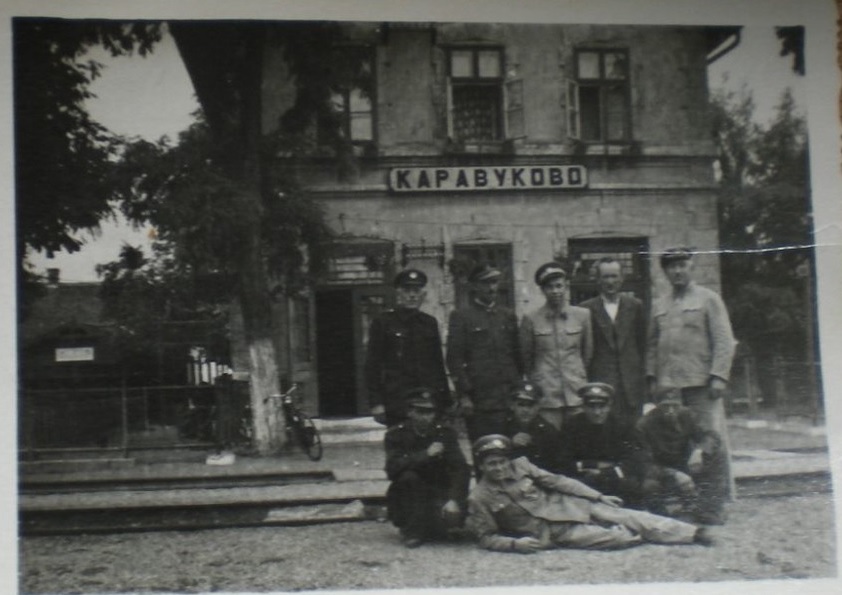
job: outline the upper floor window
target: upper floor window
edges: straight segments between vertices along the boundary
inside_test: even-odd
[[[355,143],[366,143],[375,141],[374,89],[374,56],[371,48],[358,46],[346,46],[335,49],[333,62],[335,78],[331,86],[329,113],[319,119],[319,141],[326,145],[337,133],[342,139]]]
[[[588,142],[623,142],[631,140],[629,68],[628,51],[615,49],[582,49],[575,52],[575,66],[576,80],[569,83],[567,103],[568,111],[568,136]]]
[[[449,136],[456,141],[469,142],[498,141],[504,137],[503,113],[503,75],[502,52],[501,48],[453,48],[449,49],[448,128]]]

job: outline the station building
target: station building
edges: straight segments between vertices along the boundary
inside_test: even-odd
[[[393,303],[393,273],[408,266],[424,270],[429,280],[425,310],[437,318],[444,340],[449,312],[467,300],[466,274],[476,262],[489,262],[505,272],[500,299],[520,315],[544,303],[532,274],[542,262],[565,257],[572,266],[572,303],[596,294],[590,266],[601,256],[612,255],[624,264],[626,288],[648,303],[667,287],[654,254],[677,243],[698,248],[698,281],[719,291],[718,237],[713,135],[709,123],[707,65],[739,42],[739,28],[499,24],[357,23],[347,25],[348,40],[336,49],[362,59],[359,80],[335,91],[333,103],[342,133],[353,149],[353,160],[338,160],[326,150],[295,158],[301,179],[323,208],[337,236],[328,273],[312,291],[288,298],[277,307],[285,323],[277,339],[282,366],[289,379],[302,383],[309,411],[324,417],[368,415],[362,370],[370,320]],[[294,82],[279,50],[267,49],[264,59],[262,110],[263,132],[270,132],[293,101]],[[313,135],[318,142],[319,126],[314,122]]]

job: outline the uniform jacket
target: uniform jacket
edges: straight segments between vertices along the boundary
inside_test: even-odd
[[[442,351],[441,339],[436,319],[418,310],[400,308],[386,311],[372,321],[370,326],[365,369],[365,376],[370,406],[383,405],[388,413],[401,417],[406,416],[406,405],[403,401],[402,394],[410,388],[426,387],[437,391],[436,400],[441,409],[451,404]]]
[[[592,357],[593,345],[590,309],[567,305],[559,314],[545,305],[537,310],[524,316],[520,328],[520,341],[526,372],[531,382],[540,388],[543,396],[540,404],[542,408],[572,407],[581,405],[581,400],[575,392],[587,382],[586,368]]]
[[[561,431],[538,415],[526,427],[511,414],[506,420],[505,435],[512,439],[517,434],[522,432],[531,435],[531,443],[525,447],[513,446],[512,454],[514,458],[525,457],[533,464],[540,468],[552,473],[570,475],[575,469]]]
[[[593,355],[588,368],[588,377],[591,382],[604,382],[614,387],[626,402],[626,409],[637,409],[644,399],[646,388],[644,382],[644,358],[646,350],[646,325],[642,302],[633,296],[621,294],[616,318],[613,322],[605,309],[603,296],[599,296],[581,303],[580,306],[590,309],[593,329]]]
[[[566,420],[563,433],[565,443],[563,448],[568,452],[576,467],[595,469],[609,464],[620,467],[626,476],[641,477],[644,471],[646,458],[645,450],[638,441],[634,425],[610,414],[604,424],[592,424],[584,413],[579,413]],[[613,467],[602,469],[605,474],[616,474]]]
[[[425,435],[420,435],[405,422],[389,428],[385,435],[386,471],[388,478],[393,481],[405,472],[412,471],[416,473],[431,486],[441,489],[451,499],[464,504],[467,494],[471,471],[457,441],[457,434],[453,429],[437,424]],[[444,445],[444,452],[436,457],[429,457],[426,451],[431,444],[438,441]]]
[[[477,410],[507,410],[509,396],[518,386],[524,373],[518,343],[517,319],[513,311],[499,306],[486,307],[473,301],[468,307],[454,311],[450,316],[447,346],[447,365],[458,392],[471,398]]]
[[[481,547],[505,552],[511,546],[511,537],[530,536],[541,539],[551,522],[566,522],[589,523],[593,503],[600,497],[601,493],[578,481],[561,475],[554,475],[535,466],[525,458],[512,459],[512,472],[510,477],[501,483],[493,482],[484,475],[469,495],[467,525],[478,538]]]
[[[728,314],[722,299],[715,292],[691,282],[682,297],[676,298],[671,294],[664,296],[654,303],[650,321],[647,343],[647,375],[655,378],[660,388],[679,388],[707,386],[712,375],[728,381],[735,348],[735,343]]]
[[[637,421],[636,428],[639,443],[645,448],[650,463],[687,472],[687,463],[694,448],[699,447],[709,456],[720,449],[721,439],[717,432],[702,428],[690,408],[682,407],[678,412],[677,423],[673,423],[665,417],[662,411],[656,408]]]

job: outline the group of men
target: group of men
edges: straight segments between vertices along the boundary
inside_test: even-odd
[[[648,321],[641,301],[622,292],[622,263],[604,257],[594,265],[601,295],[571,306],[567,270],[554,261],[539,267],[534,277],[546,303],[518,321],[513,311],[497,303],[501,272],[490,265],[477,266],[470,274],[471,302],[450,315],[445,358],[436,320],[419,310],[425,298],[426,275],[415,268],[400,272],[395,279],[398,306],[371,322],[365,373],[374,418],[389,427],[386,436],[389,514],[409,548],[447,534],[448,530],[466,522],[484,547],[497,550],[527,552],[549,547],[622,547],[645,541],[668,543],[711,543],[703,525],[724,523],[724,508],[731,486],[723,397],[735,346],[727,313],[719,295],[693,282],[694,254],[684,247],[663,252],[659,261],[672,290],[654,303]],[[477,484],[469,494],[471,470],[460,449],[451,419],[462,417],[471,443]],[[455,398],[448,387],[448,372],[455,388]],[[644,402],[656,405],[644,415]]]

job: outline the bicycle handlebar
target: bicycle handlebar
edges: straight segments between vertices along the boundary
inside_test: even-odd
[[[266,403],[271,399],[282,399],[289,397],[298,389],[298,384],[294,382],[286,392],[278,394],[273,394],[266,397],[263,402]]]

